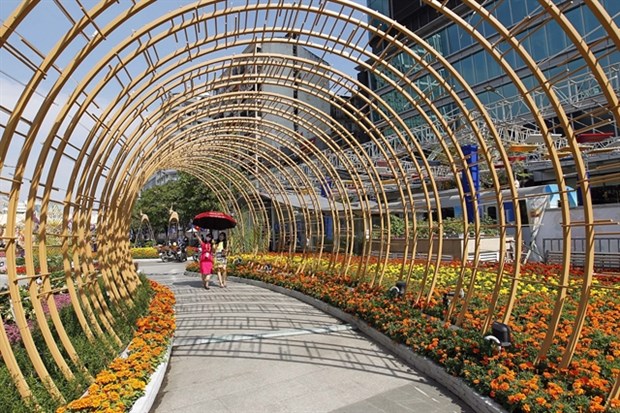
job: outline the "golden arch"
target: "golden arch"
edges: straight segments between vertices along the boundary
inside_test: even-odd
[[[391,249],[390,214],[396,209],[404,212],[405,244],[399,278],[419,284],[416,302],[429,301],[437,287],[446,221],[441,212],[441,194],[424,137],[428,135],[445,161],[445,173],[465,176],[454,181],[462,211],[470,195],[477,210],[477,197],[466,190],[475,186],[467,157],[460,148],[464,138],[480,147],[480,166],[488,171],[491,183],[490,194],[498,206],[499,264],[483,330],[501,313],[503,322],[509,322],[522,280],[520,259],[506,267],[507,224],[503,204],[514,203],[514,255],[519,258],[524,250],[518,191],[512,184],[505,187],[493,165],[504,164],[509,183],[515,180],[503,131],[479,96],[484,92],[471,85],[435,47],[394,21],[348,0],[332,0],[304,4],[251,0],[228,8],[225,1],[204,0],[152,17],[155,1],[144,1],[127,8],[112,1],[102,1],[88,11],[66,10],[60,3],[24,1],[7,17],[0,31],[2,57],[25,69],[16,101],[2,108],[0,152],[1,193],[7,198],[7,222],[2,238],[6,245],[8,289],[26,351],[41,381],[54,396],[62,397],[43,363],[29,331],[17,282],[26,281],[36,320],[55,364],[66,378],[72,378],[80,360],[60,320],[54,301],[46,250],[53,238],[60,238],[66,286],[82,328],[89,338],[108,334],[119,343],[98,279],[115,301],[130,301],[137,282],[125,233],[131,222],[127,212],[147,178],[158,169],[175,168],[200,176],[240,218],[239,232],[264,229],[270,238],[273,230],[262,197],[288,200],[271,204],[278,223],[293,223],[298,213],[305,224],[300,239],[318,239],[317,245],[299,244],[303,256],[325,256],[333,268],[342,255],[347,263],[338,270],[360,276],[370,271],[372,242],[363,240],[356,268],[353,263],[355,236],[373,231],[373,215],[379,219],[380,265],[373,267],[372,282],[381,284]],[[443,1],[423,1],[472,36],[509,80],[531,116],[531,123],[543,140],[539,148],[549,158],[561,202],[563,261],[549,327],[538,352],[539,359],[549,353],[563,316],[564,303],[570,287],[571,237],[576,228],[583,229],[586,247],[580,298],[572,333],[562,354],[561,366],[568,366],[579,342],[593,288],[595,235],[601,222],[595,220],[585,151],[576,140],[579,131],[554,87],[559,80],[547,76],[516,36],[527,22],[508,28],[489,10],[472,0],[462,2],[496,34],[493,41]],[[555,22],[568,37],[602,96],[601,104],[582,115],[618,124],[620,108],[614,82],[598,60],[596,49],[571,24],[566,12],[549,0],[540,0],[539,22]],[[385,97],[338,69],[317,60],[296,56],[237,51],[258,41],[313,50],[324,58],[339,57],[372,72],[419,116],[423,129],[412,130]],[[479,269],[483,224],[477,214],[471,223],[463,222],[463,233],[473,232],[473,259],[470,266],[462,265],[454,289],[467,291],[459,307],[454,299],[447,312],[447,320],[455,313],[457,325],[467,316]],[[246,84],[260,84],[302,92],[322,102],[333,103],[366,134],[371,145],[365,145],[328,115],[283,93],[243,89]],[[66,32],[50,33],[54,45],[40,51],[37,39],[20,38],[44,11],[70,17]],[[583,1],[615,46],[613,53],[620,51],[620,30],[600,1]],[[23,398],[32,395],[15,359],[5,328],[0,328],[0,350]],[[583,198],[583,220],[571,219],[565,174],[574,172]],[[427,249],[422,280],[413,281],[410,265],[420,247],[421,230],[438,233]],[[398,53],[411,59],[434,86],[424,87],[392,62]],[[552,135],[561,128],[575,169],[568,171]],[[322,198],[317,188],[329,180],[338,193],[349,193],[359,200]],[[53,206],[61,206],[63,223],[61,233],[52,232],[48,219]],[[98,269],[90,245],[90,220],[97,211]],[[335,225],[333,245],[324,245],[323,214],[329,214]],[[313,133],[324,150],[308,145],[298,130],[285,125],[299,125]],[[437,212],[436,221],[422,225],[413,218],[418,211]],[[549,126],[535,95],[547,102],[557,124]],[[18,275],[15,264],[19,247],[24,247],[26,275]],[[265,113],[270,119],[219,115],[241,111]],[[46,300],[59,342],[54,339],[40,301]],[[28,202],[22,229],[16,219],[20,198]],[[385,185],[392,185],[398,196],[398,205],[388,203]],[[376,161],[386,160],[391,183],[382,177]],[[369,36],[390,46],[378,51],[366,44]],[[507,58],[509,50],[523,62],[520,74]],[[420,178],[420,200],[411,190],[412,175]],[[147,17],[145,24],[131,32],[129,21]],[[290,235],[281,227],[276,237],[298,239],[295,227]],[[448,100],[457,114],[450,118],[441,109]],[[619,397],[618,378],[609,398]],[[270,66],[272,71],[234,70]],[[213,174],[207,166],[216,164],[223,174]],[[534,85],[523,82],[523,71],[532,77]],[[356,96],[361,108],[341,95]],[[470,252],[465,247],[459,259],[466,262]],[[503,280],[511,281],[507,294],[502,292]],[[293,243],[283,254],[291,255],[298,246]],[[235,49],[234,57],[217,55]],[[33,281],[39,277],[43,282],[39,289]],[[35,269],[34,254],[42,265]],[[79,132],[88,123],[88,134]]]

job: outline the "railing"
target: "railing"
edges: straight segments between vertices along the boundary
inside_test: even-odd
[[[593,266],[597,276],[614,276],[614,274],[605,272],[609,270],[615,272],[620,269],[620,252],[600,252],[593,255]],[[570,264],[575,267],[583,268],[586,264],[586,253],[582,252],[571,252],[570,259]],[[564,254],[561,252],[546,251],[545,256],[545,263],[550,264],[562,264],[564,261]]]
[[[600,86],[591,72],[566,79],[552,86],[562,105],[576,108],[581,108],[592,104],[592,100],[603,95]],[[526,120],[531,116],[529,108],[526,107],[520,95],[503,99],[488,106],[488,110],[494,118],[506,121],[513,121],[522,122]],[[620,64],[615,63],[603,69],[614,91],[620,91]],[[548,116],[554,112],[545,93],[536,90],[532,95],[540,111],[544,116]]]
[[[594,249],[595,253],[618,253],[620,250],[620,238],[595,238],[594,243]],[[560,252],[563,250],[563,238],[545,238],[543,241],[543,251]],[[586,238],[571,238],[571,252],[585,252],[586,248]]]
[[[487,107],[502,141],[506,143],[520,143],[527,142],[532,135],[541,132],[523,126],[523,115],[530,112],[524,105],[521,96],[515,96],[493,103]],[[553,87],[562,104],[574,107],[580,107],[584,105],[591,105],[593,99],[601,95],[601,90],[596,80],[590,72],[557,83]],[[440,151],[437,141],[442,138],[437,135],[429,125],[423,124],[410,129],[411,133],[424,149],[435,149],[427,159],[433,160]],[[351,162],[362,172],[366,171],[366,167],[353,150],[349,149],[338,153],[327,151],[323,152],[336,168],[342,167],[342,157],[346,157]],[[603,68],[614,90],[620,92],[620,63]],[[361,145],[361,150],[367,153],[374,163],[385,160],[375,142],[368,142]],[[385,142],[396,153],[406,153],[408,144],[403,142],[399,136],[394,134],[386,137]],[[546,95],[539,91],[534,91],[533,95],[541,112],[548,116],[550,108]],[[434,166],[424,173],[439,177],[450,175],[450,169],[443,165]],[[444,115],[444,120],[449,124],[459,123],[463,115],[460,111],[456,109]],[[464,126],[460,133],[462,143],[475,142],[475,136],[470,127]],[[302,164],[301,167],[318,189],[322,183],[310,169],[307,165]],[[416,173],[413,163],[401,160],[400,164],[407,175]],[[554,137],[554,143],[557,148],[568,145],[565,137]],[[528,155],[530,161],[542,161],[540,152]],[[275,173],[282,183],[287,183],[289,178],[280,173]],[[596,146],[604,146],[619,139],[614,137]],[[484,134],[488,133],[484,122],[480,122],[479,126]],[[311,160],[320,169],[324,169],[317,160]],[[437,121],[436,126],[441,130],[441,124]]]

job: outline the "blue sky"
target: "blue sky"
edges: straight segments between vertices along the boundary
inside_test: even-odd
[[[51,0],[41,0],[34,10],[20,26],[17,31],[10,39],[9,44],[38,66],[72,24],[66,17],[61,9]],[[125,23],[103,42],[82,64],[55,100],[55,104],[46,115],[43,124],[42,131],[36,139],[42,139],[53,123],[59,110],[82,78],[86,76],[91,67],[120,42],[130,36],[133,31],[142,27],[160,16],[192,1],[160,0],[130,21]],[[0,52],[0,104],[9,109],[14,107],[24,88],[33,74],[33,70],[3,48]],[[52,71],[44,82],[38,87],[25,112],[25,117],[30,119],[34,117],[47,92],[58,79],[58,72]],[[55,63],[60,71],[68,65],[87,43],[88,38],[95,34],[97,29],[91,25],[80,38],[67,49]],[[89,112],[98,115],[121,89],[119,84],[111,81],[96,98],[97,107],[90,107]],[[354,77],[356,64],[340,57],[329,54],[323,57],[330,65]],[[102,27],[107,24],[120,12],[133,4],[128,0],[121,0],[96,20],[98,26]],[[14,139],[5,163],[3,175],[11,174],[11,167],[17,159],[22,148],[18,139]],[[71,138],[73,143],[78,146],[94,123],[89,117],[82,117],[79,122],[80,126]],[[0,0],[0,19],[3,23],[20,2],[16,0]],[[75,0],[60,0],[60,4],[73,16],[83,16],[78,4]],[[148,66],[143,59],[136,59],[128,69],[133,73],[138,73]],[[32,174],[32,166],[36,164],[39,146],[34,145],[28,164],[31,169],[26,171],[26,178]],[[172,49],[182,47],[184,39],[177,42],[170,40],[159,49],[168,54]],[[241,52],[242,48],[223,48],[210,56],[223,56]],[[334,26],[332,33],[347,38],[349,28]],[[99,2],[93,0],[80,0],[87,11]],[[228,8],[245,4],[247,0],[228,0]],[[9,116],[0,110],[0,123],[5,124]],[[0,191],[8,190],[6,181],[0,183]],[[338,11],[340,7],[329,3],[330,10]],[[277,17],[273,14],[264,18],[272,21]],[[365,0],[358,0],[354,2],[365,6]],[[66,160],[67,166],[64,170],[71,170],[70,162]],[[224,27],[224,23],[220,20],[219,27]],[[236,23],[231,20],[228,24],[232,26]],[[214,31],[214,25],[206,29]],[[63,184],[59,184],[61,195]],[[321,0],[313,0],[317,5]],[[128,84],[129,79],[121,79]],[[26,132],[24,125],[21,131]],[[359,15],[360,20],[366,18]],[[332,30],[331,26],[324,30]]]

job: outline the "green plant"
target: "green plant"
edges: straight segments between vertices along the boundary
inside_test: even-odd
[[[431,222],[424,220],[419,220],[416,224],[416,233],[418,238],[429,238],[430,230],[429,225],[437,225],[433,222]],[[433,228],[434,235],[437,231],[437,229]]]
[[[461,237],[464,232],[464,227],[465,221],[461,218],[450,217],[442,219],[443,231],[443,236],[447,238],[454,238]],[[492,218],[485,214],[485,215],[480,218],[480,232],[482,236],[496,236],[500,233],[495,222]],[[429,221],[417,221],[417,233],[419,238],[429,238]],[[471,238],[475,236],[475,229],[473,224],[468,225],[468,234]],[[433,234],[439,234],[439,227],[437,222],[432,222],[433,230]]]
[[[0,366],[0,405],[4,411],[16,413],[28,413],[33,411],[32,406],[24,401],[20,396],[11,377],[10,373],[6,365],[2,364]]]
[[[485,214],[481,219],[481,231],[482,235],[491,236],[498,236],[499,234],[499,229],[498,229],[496,221],[489,216]]]
[[[390,228],[391,236],[394,237],[402,237],[405,233],[405,220],[402,218],[396,215],[392,214],[391,213],[389,217],[390,221]]]
[[[140,278],[142,283],[141,287],[137,289],[133,296],[133,305],[130,306],[121,301],[112,303],[109,296],[104,293],[103,295],[107,305],[116,322],[114,326],[117,334],[124,343],[130,340],[135,330],[135,321],[145,313],[148,307],[149,303],[153,296],[153,291],[145,277],[142,274]],[[106,291],[103,280],[99,280],[101,291]]]
[[[52,288],[53,289],[57,289],[62,288],[66,286],[65,274],[64,270],[60,270],[58,271],[53,271],[50,276],[50,280]]]
[[[136,329],[136,322],[147,310],[153,292],[149,282],[144,281],[135,292],[133,306],[109,305],[115,321],[114,328],[123,344],[119,346],[108,334],[96,335],[92,342],[86,337],[72,305],[60,309],[59,314],[63,325],[83,365],[93,377],[105,369],[124,346],[128,343]],[[75,380],[67,380],[55,363],[40,331],[35,328],[32,333],[36,348],[40,351],[42,359],[52,379],[65,399],[72,400],[80,397],[90,383],[86,375],[81,372],[81,366],[74,366]],[[33,393],[34,398],[43,412],[54,412],[59,406],[59,401],[54,399],[42,385],[22,344],[18,342],[13,348],[16,359]],[[21,399],[6,365],[0,362],[0,404],[2,411],[21,413],[36,411],[31,402]],[[8,302],[8,295],[2,295],[0,299],[3,321],[12,316]],[[52,322],[48,322],[56,342],[60,342]],[[70,360],[61,345],[60,350],[66,360]],[[20,289],[20,295],[28,294],[25,289]],[[27,297],[23,296],[22,301],[29,304]]]
[[[219,202],[214,192],[198,178],[183,172],[179,172],[178,179],[158,186],[143,190],[140,197],[133,206],[132,215],[132,228],[141,228],[141,212],[148,215],[150,224],[156,234],[167,229],[169,218],[169,212],[171,205],[179,216],[179,222],[183,225],[190,222],[193,217],[203,211],[220,209]]]
[[[48,255],[47,260],[48,266],[50,271],[55,271],[59,270],[63,268],[63,259],[62,255],[56,254],[52,254],[54,255]]]
[[[457,218],[449,217],[443,219],[443,233],[444,237],[453,238],[459,237],[464,231],[464,220]]]
[[[394,214],[389,214],[390,232],[390,237],[394,237],[398,238],[404,236],[405,232],[405,220],[402,218]],[[373,225],[372,232],[372,238],[375,239],[381,238],[381,227],[378,225]],[[388,228],[383,228],[386,230]]]
[[[0,296],[0,315],[4,322],[9,321],[14,321],[14,315],[12,306],[9,294],[7,290],[1,290],[5,293]],[[34,310],[30,298],[28,291],[25,286],[19,288],[20,297],[24,310],[27,319],[32,319],[34,316]]]
[[[189,262],[186,266],[186,271],[191,272],[199,273],[200,271],[200,264],[197,262]]]
[[[174,312],[174,295],[169,289],[150,280],[149,284],[154,292],[145,315],[135,322],[136,329],[130,344],[126,347],[126,357],[118,356],[98,373],[94,381],[88,388],[88,393],[59,408],[56,413],[73,412],[79,413],[94,412],[121,412],[131,409],[132,405],[143,393],[149,377],[164,358],[171,339],[176,328]]]

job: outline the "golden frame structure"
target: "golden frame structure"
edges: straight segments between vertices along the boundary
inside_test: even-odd
[[[348,0],[289,2],[280,0],[192,1],[166,13],[157,13],[154,0],[123,2],[102,0],[87,10],[78,2],[23,0],[0,27],[0,57],[21,68],[22,85],[13,102],[1,107],[0,171],[1,194],[7,198],[7,222],[2,236],[6,252],[9,296],[26,351],[40,379],[52,395],[62,398],[44,365],[27,325],[19,284],[26,284],[37,322],[54,362],[67,378],[72,377],[80,359],[64,329],[54,302],[46,251],[50,239],[61,239],[66,288],[86,336],[108,334],[118,340],[103,294],[110,294],[114,302],[131,299],[138,280],[129,252],[130,210],[147,178],[159,169],[181,169],[199,177],[239,219],[239,233],[261,230],[271,238],[270,214],[283,224],[303,220],[303,236],[281,225],[277,239],[319,239],[312,249],[294,243],[281,253],[289,256],[299,247],[304,255],[324,256],[332,264],[344,258],[342,271],[363,274],[369,269],[371,243],[363,240],[363,259],[353,262],[355,228],[372,232],[373,214],[379,221],[382,250],[373,282],[381,283],[390,252],[390,210],[384,189],[386,182],[376,165],[376,159],[345,127],[312,106],[275,89],[290,89],[335,106],[358,125],[387,164],[405,215],[405,246],[400,277],[410,282],[405,265],[416,257],[419,229],[415,217],[411,169],[420,177],[426,211],[438,210],[437,220],[427,228],[437,234],[426,257],[426,271],[417,300],[430,300],[436,284],[443,246],[440,188],[420,140],[384,98],[345,72],[324,62],[334,56],[372,72],[416,111],[434,137],[452,176],[464,173],[470,188],[474,187],[467,157],[461,149],[463,127],[457,128],[447,120],[432,93],[391,63],[393,55],[406,55],[456,109],[488,172],[498,210],[500,249],[496,283],[484,325],[485,332],[502,307],[502,321],[509,322],[520,282],[521,264],[517,258],[507,270],[505,202],[514,202],[514,256],[521,257],[523,245],[517,187],[503,184],[493,164],[502,162],[510,183],[515,181],[508,148],[498,127],[473,86],[429,43],[397,22]],[[461,2],[495,31],[492,41],[442,0],[422,0],[473,37],[513,83],[544,142],[541,148],[549,158],[561,198],[564,256],[549,327],[538,353],[542,358],[553,345],[569,286],[570,241],[573,228],[583,227],[586,240],[584,276],[580,284],[580,306],[560,365],[568,366],[579,341],[593,287],[594,239],[599,223],[594,219],[586,157],[575,137],[579,134],[554,88],[562,77],[548,78],[515,34],[532,23],[559,25],[599,87],[604,103],[587,114],[618,124],[620,117],[619,97],[592,46],[569,21],[564,10],[550,0],[541,0],[536,17],[509,29],[476,0]],[[481,220],[464,223],[463,233],[475,232],[470,278],[462,269],[455,290],[467,290],[456,319],[459,324],[467,312],[480,263]],[[564,134],[575,168],[567,172],[534,93],[543,94]],[[32,396],[11,348],[2,320],[0,351],[24,399]],[[584,1],[616,49],[620,51],[620,30],[599,0]],[[583,221],[571,220],[565,174],[575,172],[583,198]],[[286,49],[305,47],[319,56],[316,60],[289,54],[264,54],[240,50],[266,41]],[[26,36],[49,13],[62,19],[64,28],[48,34],[45,42]],[[329,180],[335,193],[351,193],[359,200],[322,198],[316,189]],[[54,204],[62,209],[62,229],[50,231],[46,217]],[[334,244],[323,245],[325,215],[334,219]],[[97,212],[98,253],[90,249],[92,213]],[[17,274],[18,243],[25,251],[26,276]],[[310,145],[291,123],[313,132],[319,145]],[[20,199],[27,199],[23,227],[18,229],[17,212]],[[508,51],[517,55],[525,67],[518,73],[506,57]],[[54,339],[41,303],[46,300],[58,339]],[[458,178],[455,182],[463,211],[468,194]],[[376,53],[368,43],[370,37],[388,46]],[[270,212],[264,206],[263,198],[289,200],[274,203]],[[620,397],[619,378],[608,399]],[[506,279],[512,281],[505,297],[499,288]],[[534,86],[523,83],[524,71],[535,80]],[[370,121],[369,112],[378,115],[380,122]],[[410,161],[407,170],[401,160],[405,154]],[[248,85],[270,86],[269,92]],[[386,139],[387,128],[396,138]],[[35,269],[35,254],[42,265]]]

